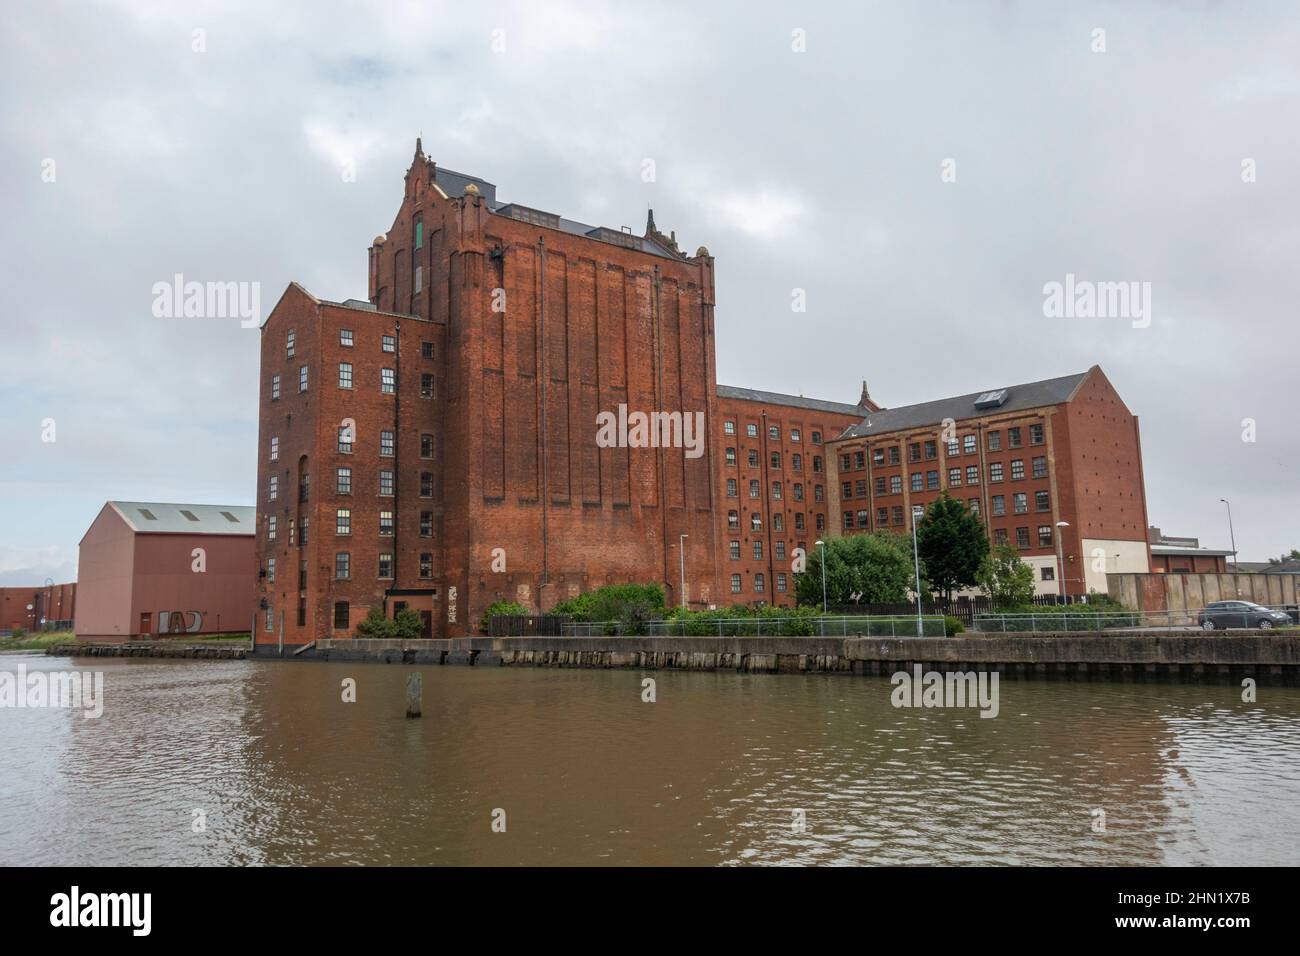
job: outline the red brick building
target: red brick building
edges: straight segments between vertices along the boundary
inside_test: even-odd
[[[981,516],[993,546],[1009,542],[1034,569],[1039,593],[1057,593],[1063,577],[1066,594],[1107,593],[1106,573],[1151,571],[1138,422],[1097,365],[1083,373],[872,413],[828,446],[830,508],[840,533],[857,533],[881,529],[910,533],[912,507],[928,505],[945,490]]]
[[[70,629],[75,612],[77,584],[73,583],[44,585],[40,587],[0,587],[0,631],[12,632],[20,628],[29,631]]]
[[[689,256],[649,218],[643,235],[579,223],[536,208],[498,201],[493,183],[435,166],[417,143],[396,217],[369,249],[369,301],[328,302],[291,283],[262,328],[258,471],[259,643],[297,646],[322,637],[350,637],[370,609],[418,611],[428,637],[472,633],[489,604],[507,599],[542,612],[563,599],[608,583],[660,581],[670,602],[700,608],[739,603],[793,604],[793,551],[841,528],[838,455],[853,457],[875,439],[871,428],[846,445],[838,437],[880,410],[863,388],[857,405],[715,385],[714,260],[703,247]],[[1093,394],[1090,384],[1051,420],[1052,446],[1064,455],[1051,480],[1092,489],[1081,473],[1088,443],[1120,435],[1130,461],[1136,457],[1136,424],[1111,392]],[[1126,523],[1101,504],[1095,528],[1123,540]],[[1018,402],[1001,412],[979,413],[976,427],[1002,422]],[[1135,501],[1139,541],[1145,526],[1139,467]],[[660,416],[647,431],[632,424],[637,415]],[[907,435],[920,434],[926,422],[907,422]]]

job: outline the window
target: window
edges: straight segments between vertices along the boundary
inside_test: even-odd
[[[790,431],[790,441],[796,443],[801,441],[801,434],[800,429],[792,428]]]
[[[852,529],[854,526],[854,515],[852,511],[845,511],[842,516],[843,522],[843,527],[846,529]]]
[[[273,605],[268,602],[264,616],[264,629],[269,632],[274,630],[274,616]]]
[[[792,455],[791,463],[793,471],[802,471],[802,458],[801,454],[796,453]]]
[[[973,435],[966,435],[963,439],[963,454],[972,454],[976,453],[976,437]]]
[[[393,555],[390,553],[380,553],[378,556],[378,577],[381,579],[391,579],[393,576]]]
[[[782,500],[782,484],[780,481],[776,481],[771,484],[772,494],[772,498],[775,500]]]
[[[793,487],[794,491],[794,501],[804,501],[804,492],[802,483],[795,483]]]
[[[994,539],[996,545],[1004,545],[1008,543],[1008,533],[1006,528],[998,528],[994,530]]]
[[[387,353],[395,353],[395,337],[392,335],[386,334],[381,336],[381,351]]]
[[[724,421],[724,434],[729,435],[733,435],[736,433],[735,428],[735,421]]]
[[[892,475],[890,478],[890,494],[902,494],[902,479],[901,475]]]
[[[910,443],[908,446],[908,458],[909,462],[917,462],[921,460],[921,447],[919,443]]]
[[[813,444],[818,445],[822,444],[822,439],[821,432],[814,430],[811,434],[811,439]]]
[[[925,456],[926,460],[934,460],[937,456],[937,443],[932,440],[927,440],[924,444]]]
[[[820,502],[824,501],[824,489],[822,485],[819,484],[814,486],[814,502]]]
[[[947,456],[952,457],[959,455],[960,449],[960,442],[956,439],[946,441],[946,452]]]
[[[826,525],[824,513],[818,513],[815,517],[815,527],[816,531],[821,532],[825,531]]]
[[[1044,566],[1040,568],[1041,580],[1046,581],[1054,581],[1054,568],[1049,566]]]
[[[747,451],[747,462],[750,467],[758,467],[759,462],[757,450],[751,449]]]
[[[990,482],[1001,482],[1003,479],[1003,465],[999,462],[990,463]]]
[[[394,516],[392,511],[379,511],[379,536],[392,536],[394,532]]]
[[[915,492],[923,490],[924,481],[924,477],[923,473],[918,471],[911,474],[910,478],[911,490]]]
[[[772,452],[770,455],[770,467],[773,469],[780,469],[781,465],[781,456],[779,452]]]
[[[1029,529],[1026,527],[1018,527],[1016,530],[1016,541],[1018,549],[1027,549],[1030,545]]]
[[[337,630],[345,630],[349,628],[350,607],[348,602],[334,602],[333,628]]]
[[[950,487],[956,487],[962,485],[962,469],[959,467],[955,467],[948,470],[948,482]]]
[[[308,366],[301,366],[299,372],[299,378],[298,391],[301,393],[308,390],[309,371]]]
[[[338,387],[345,389],[353,389],[353,367],[351,363],[339,363],[338,370]]]
[[[785,592],[787,589],[787,575],[781,571],[776,574],[776,590],[779,592]]]
[[[823,469],[823,462],[821,456],[813,456],[812,461],[813,465],[812,469],[813,473],[818,474],[822,473]]]
[[[273,374],[271,380],[271,401],[277,401],[280,399],[280,374]]]
[[[1021,431],[1021,427],[1013,427],[1008,429],[1008,446],[1011,448],[1017,448],[1022,446]]]
[[[1040,525],[1038,528],[1038,542],[1039,546],[1044,548],[1051,547],[1053,543],[1052,538],[1052,527],[1049,525]]]
[[[756,573],[754,576],[754,591],[757,593],[763,593],[765,589],[765,576],[761,573]]]
[[[1002,495],[994,495],[991,499],[992,514],[995,516],[1005,515],[1005,497]]]
[[[855,481],[854,486],[855,495],[858,497],[866,497],[866,482],[863,478]]]
[[[432,553],[424,552],[419,555],[419,574],[420,578],[425,579],[431,578],[433,574],[432,561]]]
[[[286,337],[286,358],[293,358],[295,354],[295,345],[296,335],[294,330],[288,330]]]
[[[431,498],[434,496],[434,477],[432,472],[421,472],[420,477],[420,497]]]
[[[859,527],[865,529],[868,527],[869,519],[869,512],[866,510],[859,510],[857,513],[857,522]]]
[[[1015,514],[1023,514],[1028,512],[1027,494],[1023,493],[1016,493],[1013,497],[1013,505]]]
[[[1032,459],[1032,474],[1034,478],[1042,478],[1047,477],[1048,471],[1046,457],[1039,456]]]
[[[335,556],[335,578],[338,580],[345,580],[350,578],[350,552],[337,552]]]
[[[421,398],[428,399],[433,399],[435,396],[435,376],[431,373],[421,373],[421,383],[420,388],[421,394]]]
[[[987,442],[989,451],[999,451],[1001,448],[1001,433],[998,431],[990,431],[988,434],[988,438]]]
[[[268,516],[267,535],[267,540],[270,541],[275,540],[277,535],[277,516],[272,515]]]
[[[267,564],[267,579],[268,583],[275,583],[276,567],[276,557],[268,557]]]
[[[731,530],[739,530],[739,513],[735,510],[728,510],[728,528]]]
[[[731,540],[729,546],[729,552],[731,560],[739,560],[741,555],[740,541],[736,540]]]
[[[971,465],[966,467],[966,483],[969,485],[978,485],[980,473],[977,465]]]
[[[422,458],[431,459],[434,455],[434,440],[432,435],[422,433],[420,441],[421,455]]]
[[[738,496],[738,484],[737,480],[733,478],[729,478],[726,482],[727,494],[728,497],[734,498]]]
[[[926,472],[926,486],[928,490],[936,490],[940,488],[939,473],[937,470],[931,470]]]
[[[732,574],[730,578],[730,588],[732,593],[741,593],[741,574]]]
[[[757,437],[758,434],[757,429],[757,425],[753,423],[748,423],[746,426],[746,433],[748,437]]]
[[[865,468],[865,452],[859,451],[854,453],[854,468],[859,470]]]
[[[800,512],[796,512],[794,515],[794,522],[795,530],[802,531],[805,527],[805,522],[804,513]]]
[[[394,493],[394,473],[390,470],[381,470],[379,473],[379,495],[382,496],[392,497]]]
[[[383,368],[381,371],[381,393],[386,394],[391,394],[395,392],[395,370],[388,368]]]
[[[380,434],[380,449],[379,453],[381,457],[394,457],[395,451],[395,434],[393,431],[383,430]]]
[[[878,447],[872,450],[872,459],[874,464],[883,465],[885,461],[885,453],[883,448]]]
[[[751,530],[756,532],[761,530],[761,516],[757,513],[751,513]]]
[[[728,447],[725,451],[726,465],[734,467],[737,463],[737,455],[735,447]]]
[[[421,344],[421,357],[424,359],[432,359],[435,357],[434,346],[434,342],[423,341]]]
[[[758,498],[760,495],[760,483],[756,480],[750,480],[749,485],[749,498]]]
[[[1013,459],[1011,462],[1011,476],[1012,480],[1021,480],[1025,477],[1024,462],[1022,459]]]
[[[432,537],[433,533],[433,516],[431,511],[420,511],[419,533],[421,537]]]
[[[305,517],[301,519],[299,547],[305,547],[308,542],[308,536],[309,518]]]
[[[278,461],[279,443],[279,437],[272,437],[270,440],[270,461]]]
[[[1035,494],[1035,505],[1036,511],[1043,512],[1050,511],[1050,495],[1048,491],[1037,491]]]
[[[980,516],[980,500],[977,496],[968,500],[968,508],[971,514],[975,516]]]
[[[418,250],[422,248],[423,232],[423,228],[422,217],[417,217],[415,223],[414,249]]]
[[[762,540],[757,540],[752,543],[752,555],[754,560],[763,560],[763,544]]]
[[[878,526],[886,526],[889,522],[888,508],[882,507],[877,509],[876,516],[876,521]]]
[[[886,494],[886,479],[882,476],[877,476],[874,480],[874,492],[877,496]]]
[[[268,501],[275,501],[278,497],[278,476],[272,474],[269,478]]]
[[[1029,444],[1034,445],[1044,444],[1044,428],[1042,424],[1033,424],[1029,426]]]
[[[336,494],[341,495],[351,495],[351,485],[352,471],[350,467],[340,467],[336,469]]]
[[[349,454],[353,452],[352,430],[351,426],[339,426],[337,430],[337,451],[340,453]]]
[[[775,425],[769,425],[768,430],[768,436],[769,440],[776,441],[780,441],[780,433],[779,426]]]
[[[896,525],[904,525],[904,515],[903,508],[901,505],[891,506],[891,522]]]
[[[351,330],[341,329],[339,334],[340,336],[340,347],[353,347],[353,333]]]
[[[775,557],[778,560],[785,560],[786,556],[786,544],[783,540],[779,540],[774,543]]]
[[[350,509],[337,509],[336,514],[336,535],[351,535],[351,516]]]
[[[414,278],[414,292],[418,294],[418,293],[422,292],[422,265],[417,265],[415,269]]]
[[[900,463],[900,451],[898,446],[891,446],[888,450],[888,455],[890,465],[895,465]]]
[[[847,481],[842,483],[842,498],[852,498],[852,483]]]
[[[308,501],[309,493],[309,473],[304,471],[300,474],[299,483],[299,501],[304,502]]]
[[[841,471],[846,471],[850,469],[850,463],[851,459],[849,454],[845,453],[840,455],[840,467]]]

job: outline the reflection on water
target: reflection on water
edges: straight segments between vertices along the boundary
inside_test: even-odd
[[[0,864],[706,864],[773,863],[1284,864],[1300,856],[1300,689],[1263,686],[1252,705],[1232,686],[1002,681],[1000,716],[981,720],[977,711],[893,709],[887,678],[496,668],[424,667],[424,719],[403,718],[405,668],[382,665],[101,659],[92,663],[105,673],[105,714],[91,721],[70,710],[0,710]],[[67,659],[3,656],[0,670],[76,667]],[[657,703],[642,703],[641,679],[657,680]],[[357,681],[357,703],[342,703],[341,681]],[[1106,833],[1092,833],[1093,808],[1105,810]],[[490,829],[496,808],[505,811],[506,833]],[[194,810],[204,811],[206,829],[193,833]],[[797,809],[807,818],[803,833],[791,826]]]

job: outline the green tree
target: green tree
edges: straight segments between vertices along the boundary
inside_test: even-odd
[[[526,616],[530,613],[527,608],[517,602],[507,601],[498,601],[489,605],[485,610],[481,619],[479,629],[481,633],[488,634],[491,618],[495,616]]]
[[[939,499],[933,501],[917,526],[917,546],[927,582],[950,601],[954,590],[971,587],[978,583],[981,570],[989,555],[989,545],[983,525],[964,503],[951,497],[945,490]]]
[[[867,603],[901,603],[907,600],[907,592],[914,576],[913,559],[910,550],[910,539],[887,532],[878,531],[871,534],[829,538],[825,541],[826,592],[830,604]],[[795,594],[799,604],[820,606],[822,602],[822,548],[814,546],[807,558],[805,571],[795,574]]]
[[[1020,560],[1018,551],[1008,543],[999,546],[985,563],[978,578],[981,589],[989,598],[994,608],[1010,608],[1027,604],[1032,601],[1035,586],[1032,568]]]

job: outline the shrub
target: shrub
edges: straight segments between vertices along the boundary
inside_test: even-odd
[[[550,612],[559,615],[567,615],[576,621],[599,622],[616,622],[635,627],[664,616],[664,592],[661,584],[624,584],[608,585],[591,592],[558,603]]]
[[[529,615],[529,610],[517,602],[507,601],[497,601],[488,606],[485,610],[481,620],[479,630],[486,635],[489,631],[491,618],[495,616],[507,616],[516,617]]]
[[[955,636],[964,632],[965,630],[964,626],[959,618],[949,615],[945,615],[944,619],[945,635],[949,637]]]
[[[365,618],[357,624],[357,633],[358,637],[370,639],[391,639],[397,636],[396,622],[386,617],[381,608],[373,605]]]

